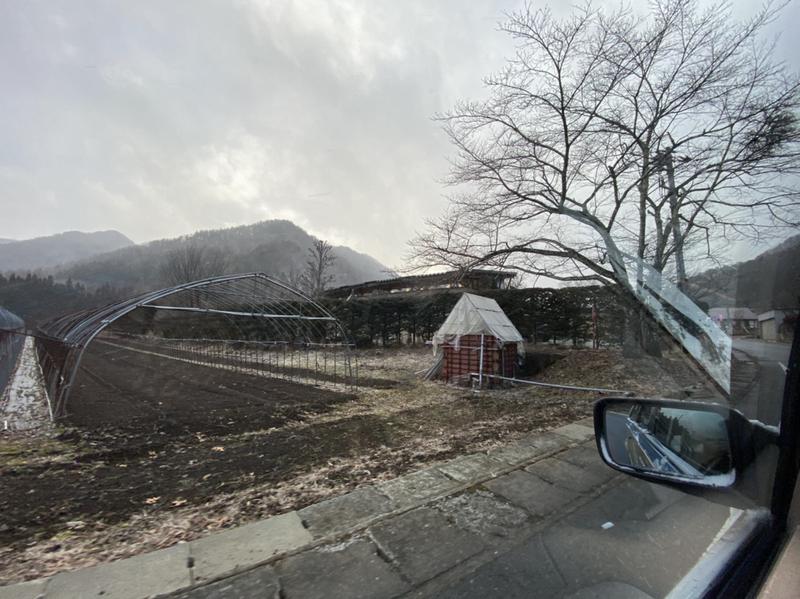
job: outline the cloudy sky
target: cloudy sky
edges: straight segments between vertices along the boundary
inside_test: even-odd
[[[512,46],[495,24],[521,3],[503,0],[336,1],[304,0],[57,2],[1,0],[0,15],[0,237],[25,238],[68,230],[118,229],[138,242],[271,218],[288,218],[316,235],[371,254],[388,265],[399,265],[408,239],[445,205],[448,144],[432,116],[460,99],[481,97],[481,77],[501,67]],[[779,41],[778,54],[796,70],[800,65],[800,41],[788,33]],[[800,2],[794,1],[774,31],[800,25]],[[735,2],[736,13],[747,16],[750,2]]]

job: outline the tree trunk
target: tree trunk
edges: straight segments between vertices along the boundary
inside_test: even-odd
[[[673,158],[671,151],[666,155],[666,165],[669,199],[671,214],[671,224],[675,248],[675,258],[677,281],[677,286],[682,292],[686,292],[687,283],[683,250],[683,235],[681,228],[678,199],[678,194],[675,184],[675,178]]]
[[[635,304],[634,301],[629,300],[625,302],[625,318],[623,338],[623,356],[630,358],[638,357],[644,354],[654,357],[662,357],[662,345],[657,326],[643,307]]]

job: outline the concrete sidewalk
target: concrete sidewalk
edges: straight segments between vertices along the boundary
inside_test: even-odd
[[[448,526],[440,509],[430,506],[484,483],[501,493],[513,494],[521,477],[531,478],[519,491],[539,496],[539,513],[559,508],[576,497],[576,492],[546,485],[523,470],[526,466],[593,438],[593,429],[588,421],[564,426],[551,432],[535,434],[485,453],[468,455],[373,486],[362,487],[350,493],[308,507],[298,512],[290,512],[151,553],[24,583],[0,587],[0,599],[96,597],[111,598],[139,598],[163,595],[198,586],[199,598],[204,585],[262,565],[277,563],[290,588],[310,578],[302,574],[305,568],[342,570],[340,561],[357,564],[364,575],[371,571],[381,582],[371,588],[381,596],[389,596],[408,587],[384,558],[393,552],[395,530],[404,518],[410,518],[443,534],[465,542],[473,536]],[[268,567],[244,575],[255,584],[279,587],[275,568]],[[483,548],[481,541],[475,538],[470,549],[452,554],[447,559],[466,559]],[[326,546],[344,541],[347,546],[343,552],[327,550]],[[475,514],[488,525],[496,515]],[[418,581],[427,574],[421,571],[408,579]],[[298,596],[313,596],[309,589],[300,589]],[[218,584],[205,587],[212,597]],[[429,569],[437,569],[433,562],[425,558]],[[480,504],[467,508],[480,511]]]
[[[275,597],[280,599],[338,597],[488,597],[566,596],[599,580],[611,585],[601,592],[630,597],[649,597],[631,592],[627,580],[654,596],[665,594],[694,564],[730,516],[726,508],[706,506],[703,501],[617,474],[599,460],[590,421],[586,420],[527,437],[485,453],[468,455],[292,512],[160,551],[1,589],[0,598],[77,597],[136,598],[169,595],[176,599]]]

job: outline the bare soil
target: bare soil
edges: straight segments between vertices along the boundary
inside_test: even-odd
[[[428,464],[509,442],[530,431],[545,430],[588,416],[597,394],[530,387],[474,391],[419,379],[416,373],[431,365],[430,349],[375,350],[359,352],[359,366],[365,380],[394,381],[348,394],[286,381],[232,372],[98,344],[86,355],[83,372],[71,401],[69,425],[52,434],[7,433],[0,438],[0,582],[28,579],[159,548],[253,520],[299,508],[365,484],[391,478]],[[561,351],[563,358],[538,375],[536,380],[626,389],[642,395],[656,395],[691,384],[696,375],[677,360],[624,360],[618,350]]]

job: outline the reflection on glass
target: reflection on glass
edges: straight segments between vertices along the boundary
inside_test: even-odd
[[[733,476],[730,444],[725,419],[721,414],[693,409],[674,408],[629,401],[621,401],[608,406],[605,415],[606,445],[611,458],[617,464],[643,470],[695,479],[707,479],[713,477],[729,478]]]

